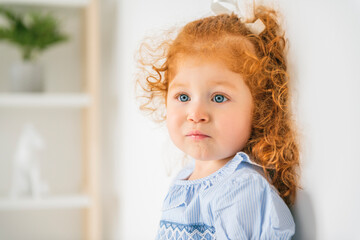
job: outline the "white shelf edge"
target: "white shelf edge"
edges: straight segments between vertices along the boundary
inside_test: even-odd
[[[15,210],[29,210],[48,209],[52,209],[75,208],[85,208],[90,206],[90,197],[86,195],[82,194],[75,194],[77,195],[52,196],[48,196],[38,199],[28,198],[24,198],[12,199],[7,197],[0,198],[0,211]]]
[[[0,0],[0,4],[22,5],[30,5],[49,6],[55,6],[74,7],[83,7],[89,4],[89,0]]]
[[[89,94],[83,93],[0,93],[0,108],[9,107],[72,107],[76,108],[89,106],[91,102]]]

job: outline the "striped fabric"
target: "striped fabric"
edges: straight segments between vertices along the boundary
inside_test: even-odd
[[[295,231],[295,225],[290,211],[274,187],[268,183],[263,175],[262,168],[250,160],[249,156],[245,152],[240,152],[223,167],[216,172],[204,178],[195,180],[184,180],[190,175],[194,168],[194,162],[179,173],[172,184],[164,201],[162,211],[162,217],[156,239],[186,240],[217,239],[223,240],[228,239],[236,240],[261,239],[291,239]]]

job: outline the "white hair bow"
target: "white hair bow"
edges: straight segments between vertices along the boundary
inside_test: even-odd
[[[259,35],[266,28],[263,22],[259,19],[257,19],[254,23],[253,21],[255,17],[254,8],[255,10],[255,6],[254,0],[213,0],[211,5],[211,9],[214,14],[221,14],[225,13],[230,14],[233,12],[239,16],[242,21],[251,32],[257,35]]]

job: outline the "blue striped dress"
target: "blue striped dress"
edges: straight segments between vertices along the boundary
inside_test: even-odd
[[[192,172],[194,168],[194,162],[180,172],[171,185],[163,204],[161,221],[156,239],[179,240],[203,240],[217,239],[221,240],[230,239],[234,240],[265,239],[291,239],[295,231],[295,224],[290,211],[274,187],[265,178],[261,167],[252,161],[246,153],[238,152],[232,160],[216,172],[204,178],[193,180],[185,180]]]

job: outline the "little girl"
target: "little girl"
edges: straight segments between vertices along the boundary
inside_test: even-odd
[[[155,113],[159,111],[162,102],[167,110],[164,117],[171,138],[175,145],[194,160],[191,164],[183,169],[174,180],[164,201],[157,239],[290,239],[295,231],[295,225],[288,207],[294,203],[298,182],[297,168],[299,164],[299,151],[290,108],[289,85],[285,55],[285,39],[276,20],[276,12],[259,6],[254,13],[254,18],[246,21],[234,13],[206,17],[189,23],[182,28],[174,40],[165,41],[156,49],[150,54],[153,58],[148,65],[143,57],[141,63],[146,77],[137,79],[143,90],[142,96],[147,100],[141,107]],[[154,53],[160,49],[160,56]],[[151,71],[145,69],[150,65]]]

